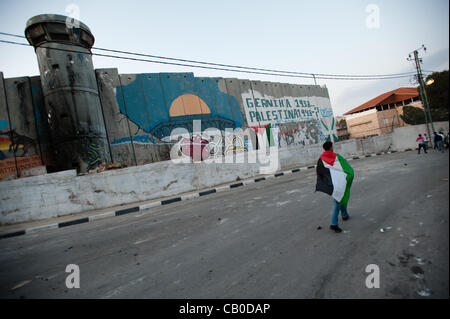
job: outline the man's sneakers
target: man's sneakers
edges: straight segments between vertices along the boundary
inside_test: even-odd
[[[341,231],[343,230],[336,225],[330,225],[330,226],[329,228],[337,233],[343,232]]]
[[[349,219],[351,217],[348,215],[346,216],[342,216],[342,219],[345,221]]]

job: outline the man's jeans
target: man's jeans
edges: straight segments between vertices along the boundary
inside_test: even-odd
[[[443,142],[441,141],[436,142],[437,144],[438,150],[442,152],[444,152]]]
[[[345,207],[341,205],[333,198],[333,210],[332,214],[331,225],[337,226],[338,224],[338,220],[339,212],[341,212],[342,217],[344,217],[348,216],[347,210],[346,207]]]
[[[418,154],[420,154],[421,147],[422,148],[423,148],[425,153],[427,153],[426,144],[418,144]]]

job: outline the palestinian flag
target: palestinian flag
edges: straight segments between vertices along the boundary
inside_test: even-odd
[[[344,158],[340,155],[330,151],[325,151],[321,156],[317,164],[317,178],[316,191],[321,191],[331,196],[343,206],[346,207],[350,196],[350,190],[354,176],[354,170]]]

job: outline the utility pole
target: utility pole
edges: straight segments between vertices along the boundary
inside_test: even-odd
[[[418,51],[422,49],[426,52],[426,48],[423,44],[422,47],[413,51],[414,59],[416,67],[417,73],[417,79],[419,83],[419,91],[424,108],[424,112],[425,118],[430,144],[433,148],[432,138],[429,123],[431,124],[432,129],[433,133],[435,131],[434,126],[432,119],[428,101],[425,88],[425,84],[424,84],[422,72],[420,64],[423,60],[419,57],[419,53]],[[413,60],[410,53],[407,59],[409,61]]]

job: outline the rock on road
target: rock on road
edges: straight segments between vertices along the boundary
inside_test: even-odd
[[[415,152],[405,152],[362,159],[350,162],[356,172],[348,209],[351,219],[340,223],[345,232],[338,234],[329,231],[332,201],[328,195],[314,192],[316,178],[314,170],[287,175],[227,191],[131,214],[48,231],[0,240],[0,298],[449,298],[449,247],[449,155],[435,152],[419,155]],[[80,268],[80,289],[68,289],[65,284],[67,264],[77,264]],[[365,284],[368,264],[377,264],[380,270],[380,288],[368,289]]]

